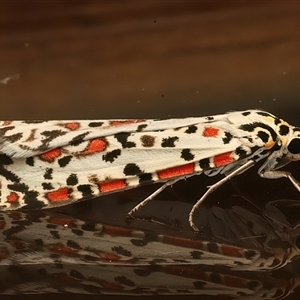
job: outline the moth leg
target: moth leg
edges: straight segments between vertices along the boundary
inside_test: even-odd
[[[222,179],[216,183],[210,186],[206,192],[204,194],[196,203],[192,208],[189,214],[189,223],[192,228],[195,232],[199,232],[198,228],[193,221],[195,212],[198,208],[207,197],[210,194],[232,178],[242,173],[252,167],[256,162],[254,160],[250,160],[236,169],[235,169],[228,174]]]
[[[264,168],[264,164],[259,170],[258,173],[262,178],[273,179],[284,178],[288,178],[295,188],[300,192],[300,183],[294,178],[290,172],[284,171],[269,170]]]
[[[132,215],[152,200],[158,195],[165,189],[169,186],[173,185],[174,184],[180,180],[184,178],[180,177],[173,180],[168,181],[165,183],[159,188],[145,199],[134,207],[134,208],[129,211],[128,215],[129,219],[127,217],[127,222],[131,221],[129,220],[136,218]]]

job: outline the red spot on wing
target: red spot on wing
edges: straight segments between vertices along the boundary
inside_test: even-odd
[[[91,140],[86,148],[82,153],[86,155],[88,154],[92,154],[97,152],[101,152],[105,150],[108,144],[108,142],[103,138],[97,138],[92,140]]]
[[[19,199],[19,198],[18,194],[14,192],[10,192],[10,193],[7,197],[7,202],[12,203],[16,203]]]
[[[144,122],[145,120],[143,119],[133,119],[129,120],[114,120],[110,121],[110,125],[113,126],[127,125],[130,124]]]
[[[164,243],[178,246],[190,248],[199,249],[203,249],[203,244],[201,240],[195,240],[184,238],[177,237],[173,236],[165,236],[164,235],[163,240]]]
[[[49,201],[54,202],[61,202],[70,200],[70,189],[68,188],[61,188],[61,189],[54,191],[46,193],[46,197]]]
[[[222,153],[224,154],[217,155],[214,157],[213,158],[213,162],[216,168],[217,167],[218,167],[226,165],[231,163],[235,161],[235,159],[231,156],[232,154],[232,152],[228,152],[226,153]]]
[[[41,159],[50,163],[54,162],[54,160],[62,154],[60,148],[55,148],[57,149],[53,149],[40,155],[40,157]]]
[[[104,233],[106,233],[112,236],[131,236],[132,232],[132,230],[120,227],[112,226],[108,225],[104,225],[102,231]]]
[[[77,122],[69,122],[71,123],[67,123],[65,124],[65,128],[66,128],[73,131],[78,130],[76,129],[80,128],[80,124]]]
[[[194,163],[189,163],[191,164],[181,165],[183,166],[174,167],[163,170],[157,172],[158,177],[161,179],[165,179],[182,176],[185,175],[194,173]]]
[[[106,260],[112,261],[116,261],[120,260],[121,257],[118,255],[106,252],[96,252],[97,255],[102,258]]]
[[[100,190],[102,193],[107,192],[124,189],[127,185],[125,180],[123,179],[119,179],[121,180],[116,180],[104,182],[101,182],[99,185]]]
[[[218,128],[210,127],[206,127],[203,132],[203,136],[208,137],[217,137],[219,133],[219,129]]]
[[[77,252],[76,250],[65,246],[62,244],[51,244],[53,245],[49,245],[48,249],[52,252],[54,252],[62,255],[69,256],[74,256]]]
[[[221,246],[222,252],[222,254],[227,256],[236,257],[243,257],[246,256],[242,253],[245,252],[241,248],[229,245],[224,244]]]
[[[65,226],[69,228],[73,228],[76,227],[76,226],[73,221],[73,219],[65,217],[51,217],[48,219],[48,223],[54,224],[62,226]]]

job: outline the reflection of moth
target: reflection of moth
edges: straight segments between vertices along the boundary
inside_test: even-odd
[[[193,207],[189,215],[190,224],[195,231],[199,231],[193,220],[194,213],[202,201],[214,190],[234,176],[242,173],[262,159],[267,159],[259,170],[259,175],[266,178],[274,178],[287,177],[300,192],[300,185],[289,173],[276,170],[291,161],[300,159],[300,129],[268,113],[257,110],[249,110],[241,112],[233,112],[221,115],[198,118],[155,120],[102,120],[68,121],[3,121],[0,128],[0,146],[1,210],[17,209],[24,207],[33,209],[65,205],[79,200],[155,182],[167,182],[129,212],[130,216],[168,186],[183,178],[204,172],[210,176],[221,173],[227,176],[212,186]]]
[[[204,239],[192,239],[185,236],[189,228],[182,227],[172,228],[161,225],[157,232],[151,229],[151,223],[146,230],[130,229],[83,219],[78,219],[51,211],[7,212],[0,214],[0,273],[0,294],[60,293],[138,295],[190,295],[226,295],[240,299],[241,295],[254,299],[281,299],[291,293],[298,284],[295,274],[289,274],[293,268],[288,269],[281,273],[281,269],[286,265],[296,264],[299,257],[296,252],[296,247],[281,239],[277,234],[279,225],[285,233],[291,235],[293,230],[281,225],[285,217],[280,211],[265,210],[263,214],[272,217],[272,222],[267,222],[265,218],[239,206],[224,210],[218,207],[208,209],[204,207],[201,211],[207,216],[208,224],[202,223],[211,233]],[[276,231],[272,227],[273,223],[277,222]],[[254,228],[250,223],[255,221]],[[161,234],[162,229],[167,233]]]

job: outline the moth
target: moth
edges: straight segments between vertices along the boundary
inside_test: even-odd
[[[196,202],[189,214],[189,222],[194,231],[199,231],[194,221],[194,216],[199,206],[209,194],[235,176],[244,172],[261,160],[266,159],[258,172],[261,177],[273,179],[287,177],[300,193],[300,185],[290,173],[277,170],[290,162],[300,160],[300,128],[293,126],[269,113],[259,110],[238,111],[214,116],[159,120],[149,119],[124,120],[28,121],[1,121],[0,126],[0,171],[1,191],[0,210],[48,208],[65,205],[81,200],[156,182],[165,182],[162,186],[132,209],[128,215],[133,217],[137,211],[167,187],[184,178],[203,173],[209,176],[224,173],[225,177],[208,188],[207,192]]]

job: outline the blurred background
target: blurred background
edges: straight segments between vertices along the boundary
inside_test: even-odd
[[[118,118],[163,118],[212,115],[234,110],[244,110],[250,108],[264,109],[296,125],[300,125],[299,115],[300,65],[300,2],[247,1],[243,2],[229,1],[85,1],[70,2],[50,1],[33,2],[17,1],[12,3],[0,1],[0,119],[95,119]],[[265,196],[282,198],[286,196],[300,197],[286,181],[271,181],[259,179],[254,170],[236,179],[236,186],[244,192],[246,188],[255,194],[263,187]],[[299,168],[297,163],[293,165],[295,177],[299,179]],[[254,188],[248,183],[252,181],[252,174],[256,184]],[[46,296],[30,296],[30,299],[41,299]],[[203,193],[204,184],[198,194]],[[6,299],[17,299],[11,296]]]
[[[298,118],[298,101],[300,72],[300,2],[234,1],[135,1],[73,2],[46,1],[38,2],[18,1],[12,3],[0,2],[0,96],[1,102],[0,119],[54,119],[119,118],[159,118],[197,116],[222,113],[231,110],[243,110],[249,108],[261,108],[297,124]]]

